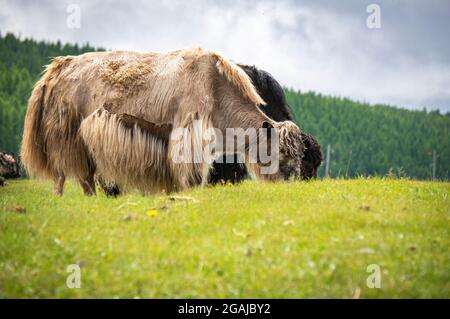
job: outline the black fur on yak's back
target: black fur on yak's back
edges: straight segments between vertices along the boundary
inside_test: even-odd
[[[267,104],[263,106],[260,106],[262,111],[270,118],[278,122],[289,120],[294,121],[293,117],[282,87],[273,77],[270,73],[252,66],[238,64],[247,74],[251,79],[258,93]],[[322,161],[322,154],[320,146],[318,142],[312,135],[302,132],[302,140],[305,146],[305,152],[302,161],[301,175],[303,179],[309,179],[317,177],[317,171]],[[226,163],[227,155],[223,155],[223,163],[214,162],[212,170],[209,177],[209,183],[214,184],[220,182],[239,182],[248,177],[247,169],[244,165],[236,163]]]
[[[258,93],[266,103],[266,105],[261,107],[262,111],[270,118],[278,122],[289,120],[293,122],[293,116],[289,107],[282,87],[273,77],[270,73],[252,66],[238,64],[247,74],[251,79]]]

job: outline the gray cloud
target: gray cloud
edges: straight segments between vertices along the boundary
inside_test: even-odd
[[[269,71],[284,85],[305,91],[310,90],[376,103],[386,103],[411,108],[429,108],[450,111],[450,41],[446,41],[447,33],[450,28],[450,1],[408,1],[404,0],[366,1],[357,0],[349,1],[228,1],[224,2],[200,1],[90,1],[86,0],[44,1],[14,1],[0,0],[0,28],[2,32],[10,31],[25,37],[83,43],[87,42],[110,49],[120,49],[150,51],[165,51],[184,47],[199,46],[218,51],[236,61],[257,65]],[[366,25],[366,6],[372,2],[381,5],[381,29],[368,29]],[[66,24],[67,6],[73,2],[81,7],[81,29],[69,29]]]

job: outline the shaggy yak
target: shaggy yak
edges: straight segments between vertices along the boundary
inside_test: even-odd
[[[212,128],[226,136],[226,128],[258,129],[256,138],[245,138],[244,152],[249,172],[257,178],[271,180],[300,176],[300,163],[304,149],[300,129],[291,121],[276,122],[263,114],[257,106],[266,104],[253,86],[249,77],[243,70],[216,53],[199,49],[188,49],[165,53],[109,52],[87,53],[76,57],[72,56],[55,58],[36,85],[30,98],[25,120],[21,154],[24,165],[30,174],[52,179],[55,184],[55,192],[61,195],[66,177],[71,176],[78,179],[86,195],[95,194],[94,174],[98,174],[101,178],[116,183],[120,186],[136,188],[145,191],[158,190],[175,191],[206,183],[212,161],[197,161],[198,156],[211,141],[220,140],[220,135],[211,134],[210,140],[201,139],[202,134]],[[265,141],[278,143],[279,169],[266,175],[261,170],[268,165],[259,157],[253,162],[248,162],[251,145],[261,146]],[[174,154],[188,154],[188,158],[180,162],[175,159]],[[235,152],[235,148],[226,144],[225,152]],[[277,134],[272,134],[274,127]],[[214,152],[214,144],[210,151]]]
[[[293,116],[288,105],[281,85],[267,72],[252,66],[238,64],[247,74],[250,78],[258,93],[266,103],[265,105],[260,105],[261,110],[270,118],[278,122],[285,121],[294,121]],[[209,182],[214,184],[220,182],[224,182],[229,181],[233,183],[241,181],[249,176],[245,165],[237,163],[238,155],[223,155],[221,163],[214,162],[209,179]],[[320,145],[314,137],[308,133],[302,132],[301,134],[303,143],[305,147],[304,154],[301,164],[301,177],[306,180],[317,177],[317,171],[322,162],[323,158]]]
[[[270,118],[278,122],[289,120],[294,121],[289,105],[287,103],[282,86],[267,72],[252,66],[237,64],[247,73],[258,93],[266,103],[266,105],[260,105],[260,109]],[[234,183],[239,182],[250,177],[245,165],[238,162],[238,154],[224,154],[221,163],[215,161],[211,170],[208,181],[213,184],[221,182],[230,182]],[[317,177],[317,171],[322,162],[323,157],[319,143],[313,136],[305,132],[301,132],[302,141],[305,147],[304,154],[301,165],[301,178],[307,180]],[[100,179],[99,183],[101,187],[108,196],[117,196],[121,193],[119,187],[113,183],[108,183]]]
[[[18,178],[20,177],[19,166],[14,156],[14,154],[2,152],[0,152],[0,177],[7,178]]]
[[[260,109],[270,118],[278,122],[289,120],[294,121],[289,105],[287,103],[284,92],[281,86],[268,72],[259,69],[253,66],[238,64],[238,66],[244,70],[250,78],[258,94],[262,97],[266,104],[260,105]],[[234,183],[239,182],[250,177],[245,165],[238,162],[238,154],[224,154],[221,163],[215,161],[209,175],[208,182],[214,184],[221,182],[230,182]],[[317,177],[317,171],[322,162],[323,157],[319,143],[313,136],[305,132],[301,132],[302,141],[305,147],[304,154],[301,165],[301,178],[307,180]],[[99,183],[101,187],[108,196],[117,196],[121,193],[119,187],[113,183],[108,183],[100,179]]]

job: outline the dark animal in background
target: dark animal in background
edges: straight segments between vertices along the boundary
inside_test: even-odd
[[[208,182],[214,184],[218,183],[220,181],[226,182],[237,183],[249,177],[245,164],[241,163],[238,163],[238,154],[230,154],[226,155],[223,155],[222,163],[213,162],[213,168],[211,169]]]
[[[247,74],[251,79],[258,93],[267,104],[259,107],[268,117],[276,121],[286,121],[284,120],[294,121],[294,119],[284,93],[283,89],[279,83],[274,79],[272,75],[265,71],[252,66],[238,64]],[[214,162],[212,170],[209,177],[209,183],[215,184],[219,182],[239,182],[249,177],[246,167],[236,161],[237,155],[223,155],[222,163]],[[323,158],[320,146],[317,140],[310,134],[302,132],[301,135],[305,148],[304,156],[302,160],[301,173],[301,177],[306,180],[317,177],[317,172]]]
[[[19,166],[15,157],[13,153],[0,152],[0,176],[1,176],[7,179],[10,178],[19,178],[20,176]]]
[[[305,146],[305,151],[304,156],[302,160],[301,175],[302,179],[306,180],[317,177],[317,171],[323,160],[323,156],[321,150],[321,148],[317,140],[312,135],[308,133],[302,132],[302,140]]]
[[[266,103],[266,105],[261,105],[260,108],[267,116],[276,121],[285,121],[283,120],[295,121],[289,106],[287,103],[284,91],[280,84],[275,80],[271,74],[254,66],[238,64],[247,74],[250,78],[258,93]]]
[[[0,183],[3,184],[5,179],[15,178],[19,178],[20,176],[19,166],[16,159],[15,158],[14,154],[10,153],[0,152],[0,176],[2,181]]]

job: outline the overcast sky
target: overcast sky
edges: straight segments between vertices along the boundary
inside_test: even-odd
[[[195,46],[217,51],[237,62],[252,64],[271,72],[282,85],[305,91],[310,90],[373,103],[386,103],[409,108],[450,110],[450,1],[443,0],[417,1],[396,0],[376,1],[352,0],[346,1],[275,1],[181,1],[176,0],[154,1],[98,1],[94,0],[48,1],[34,1],[0,0],[0,30],[3,34],[8,31],[29,38],[85,43],[110,49],[120,49],[146,51],[164,51]],[[380,9],[380,28],[367,28],[368,15],[367,6],[372,3],[378,4]],[[73,24],[73,8],[69,4],[76,4],[80,10],[80,29]]]

